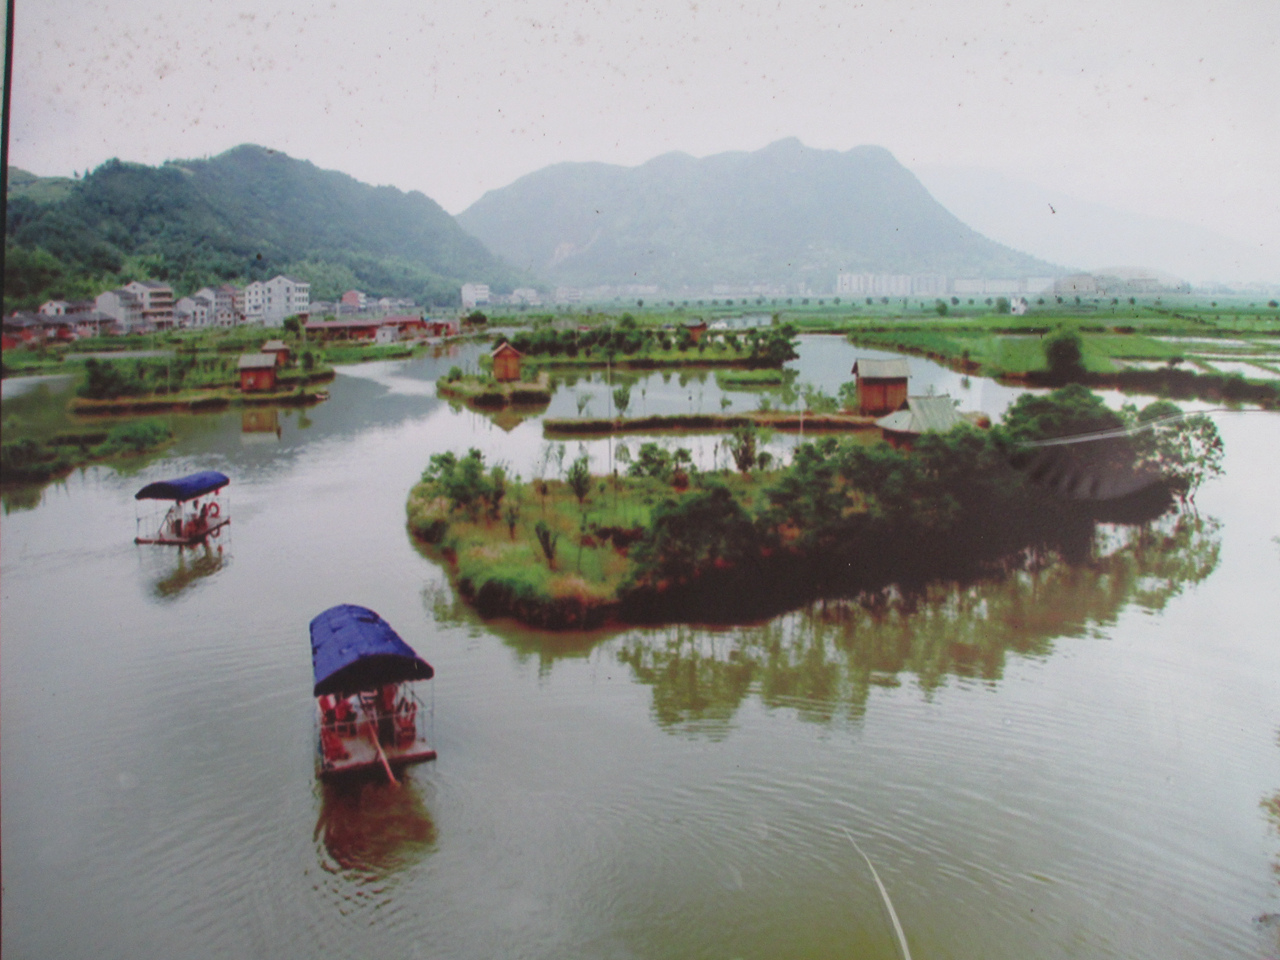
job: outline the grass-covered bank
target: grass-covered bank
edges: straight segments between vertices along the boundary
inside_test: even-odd
[[[105,431],[93,430],[76,433],[63,433],[43,441],[28,437],[0,444],[0,484],[43,483],[86,464],[140,455],[161,449],[174,438],[167,424],[157,420],[143,420],[118,424]]]
[[[300,385],[288,389],[247,393],[234,388],[211,389],[100,399],[78,397],[71,400],[70,409],[74,414],[86,416],[99,416],[168,411],[207,411],[223,409],[233,406],[291,405],[304,406],[318,403],[328,398],[328,392],[321,388]],[[331,375],[315,378],[322,382],[332,379]]]
[[[1031,334],[1013,334],[923,327],[858,331],[847,336],[856,345],[926,357],[960,372],[1038,386],[1058,386],[1071,381],[1091,387],[1178,399],[1255,403],[1272,410],[1280,406],[1280,380],[1266,376],[1264,362],[1253,379],[1236,372],[1224,373],[1212,369],[1212,359],[1225,355],[1243,361],[1268,356],[1266,343],[1257,350],[1250,342],[1209,336],[1198,342],[1117,332],[1090,332],[1069,324]],[[1204,354],[1211,359],[1202,361],[1196,353]]]
[[[610,434],[657,433],[685,431],[726,432],[752,425],[757,428],[787,432],[845,432],[875,429],[875,418],[846,412],[824,413],[801,413],[774,411],[757,411],[737,414],[690,414],[656,415],[628,418],[544,418],[544,432],[549,436],[602,436]]]
[[[752,429],[735,430],[730,444],[738,472],[697,472],[685,451],[670,455],[647,443],[624,476],[591,476],[585,456],[556,468],[556,476],[525,483],[486,463],[478,452],[436,455],[406,504],[410,531],[449,565],[460,593],[485,616],[509,616],[536,626],[561,629],[668,620],[739,621],[763,617],[819,596],[839,596],[884,586],[979,577],[1044,550],[1078,558],[1088,554],[1097,521],[1139,522],[1157,517],[1220,468],[1221,446],[1211,421],[1201,418],[1165,421],[1158,427],[1073,447],[1057,447],[1048,465],[1025,446],[1041,439],[1143,426],[1171,413],[1168,404],[1116,414],[1082,388],[1072,387],[1047,397],[1025,396],[1012,407],[1003,426],[986,432],[966,425],[946,434],[925,434],[912,452],[831,437],[799,447],[791,463],[773,470],[757,454]],[[1079,486],[1074,479],[1093,471],[1098,482]],[[1070,490],[1058,482],[1061,475],[1073,478]]]

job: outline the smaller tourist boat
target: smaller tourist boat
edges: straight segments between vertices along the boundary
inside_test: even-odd
[[[147,485],[135,494],[136,501],[171,501],[171,506],[162,515],[157,511],[147,516],[138,515],[135,543],[192,546],[220,536],[222,529],[230,523],[229,502],[223,492],[230,481],[226,475],[216,471],[203,471],[176,479],[155,482]]]
[[[437,753],[429,745],[426,734],[427,712],[410,683],[433,678],[434,670],[376,612],[361,606],[345,604],[326,609],[309,623],[318,724],[318,774],[323,778],[381,769],[392,783],[396,783],[394,769],[410,763],[435,759]]]

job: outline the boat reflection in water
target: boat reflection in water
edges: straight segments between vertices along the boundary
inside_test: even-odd
[[[229,544],[219,543],[215,546],[206,541],[201,545],[189,548],[181,548],[175,565],[168,557],[156,558],[168,567],[165,573],[153,582],[153,594],[163,600],[175,599],[198,582],[215,574],[224,569],[230,561]],[[147,566],[155,566],[155,560]]]
[[[435,825],[415,785],[406,781],[398,789],[382,780],[365,778],[357,780],[323,781],[321,809],[315,826],[314,839],[323,844],[322,860],[330,870],[356,873],[375,879],[389,876],[416,862],[432,848],[436,839]]]

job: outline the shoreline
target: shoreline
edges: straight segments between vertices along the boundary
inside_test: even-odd
[[[750,425],[760,428],[788,432],[842,433],[877,429],[875,417],[849,413],[806,414],[770,412],[750,412],[734,414],[679,414],[607,419],[543,418],[544,435],[548,437],[640,433],[657,433],[687,430],[719,431],[724,432]]]
[[[321,389],[299,389],[246,394],[234,389],[220,388],[209,391],[194,391],[187,395],[168,396],[155,394],[143,397],[123,397],[112,399],[73,398],[69,405],[70,413],[85,416],[107,416],[120,414],[177,411],[208,411],[240,406],[278,405],[303,406],[315,404],[328,399],[328,391]],[[325,374],[315,378],[310,382],[326,382],[333,379],[334,374]]]

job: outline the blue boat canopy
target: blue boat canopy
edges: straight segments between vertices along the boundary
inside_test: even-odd
[[[169,500],[181,502],[215,491],[229,483],[229,477],[217,471],[203,471],[176,479],[151,483],[134,495],[136,500],[148,499]]]
[[[330,608],[317,616],[310,622],[310,631],[314,678],[314,695],[335,694],[344,696],[364,690],[372,690],[384,684],[432,678],[435,670],[409,647],[387,622],[373,611],[357,605],[344,604]]]

